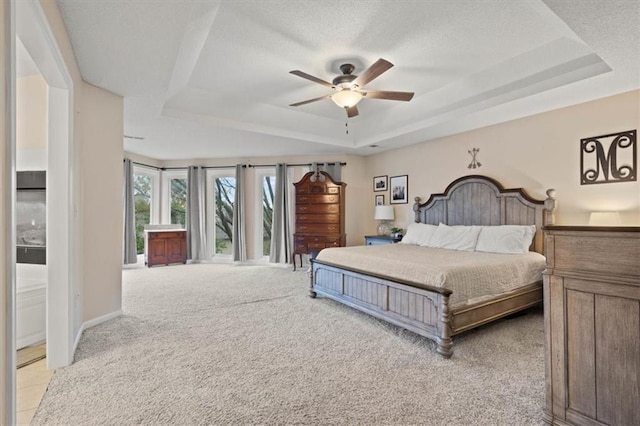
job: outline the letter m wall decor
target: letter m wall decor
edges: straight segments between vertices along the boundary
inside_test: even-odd
[[[633,181],[637,181],[637,130],[632,130],[611,134],[581,139],[581,185]]]

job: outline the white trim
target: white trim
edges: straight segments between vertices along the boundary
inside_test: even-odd
[[[81,223],[76,202],[78,186],[74,146],[74,111],[73,96],[74,84],[59,46],[41,4],[38,0],[16,2],[16,26],[18,35],[26,48],[34,59],[48,86],[48,110],[49,134],[47,186],[47,212],[49,248],[47,252],[49,271],[47,294],[47,362],[49,369],[69,365],[73,360],[73,341],[74,329],[79,328],[82,308],[79,262],[78,235]]]
[[[2,265],[0,269],[0,324],[0,369],[0,420],[0,424],[16,424],[16,329],[15,325],[16,313],[15,306],[16,284],[16,273],[15,268],[16,252],[14,228],[15,192],[16,110],[15,39],[16,33],[15,0],[2,2],[0,14],[0,40],[3,57],[0,61],[3,77],[0,91],[2,96],[1,140],[0,167],[2,175],[0,179],[0,245],[0,254]]]
[[[83,323],[77,333],[74,342],[73,348],[73,352],[75,353],[81,337],[84,331],[90,328],[112,319],[116,318],[124,314],[122,310],[118,310],[93,319],[92,319]]]

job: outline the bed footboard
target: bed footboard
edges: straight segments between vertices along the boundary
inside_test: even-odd
[[[448,359],[452,354],[451,326],[450,328],[451,315],[448,304],[449,296],[446,291],[442,293],[430,291],[358,272],[347,270],[313,260],[312,265],[310,296],[322,295],[378,318],[399,326],[435,341],[438,345],[437,352]]]
[[[395,281],[387,277],[369,275],[361,271],[351,270],[312,259],[310,297],[324,296],[433,340],[438,344],[437,352],[447,359],[453,355],[452,336],[541,303],[542,299],[542,286],[540,281],[510,292],[502,294],[481,302],[450,308],[449,303],[450,291],[445,289],[426,290],[413,286],[409,283]]]

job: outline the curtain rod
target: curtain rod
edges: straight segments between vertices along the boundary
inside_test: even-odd
[[[132,161],[132,164],[140,166],[152,168],[158,170],[185,170],[189,167],[186,166],[178,167],[160,167],[146,164],[138,162]],[[275,167],[277,164],[257,164],[255,165],[250,164],[246,165],[243,165],[243,167],[250,168]],[[235,168],[235,166],[204,166],[203,169],[230,169]],[[287,164],[287,167],[293,167],[310,166],[314,163],[298,163],[294,164]],[[346,166],[348,164],[345,162],[328,162],[326,164],[330,165],[334,165],[339,164],[342,166]],[[319,164],[325,164],[324,163],[316,162]]]

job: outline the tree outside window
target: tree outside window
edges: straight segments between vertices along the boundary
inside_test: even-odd
[[[215,227],[215,254],[231,254],[232,247],[233,227],[233,213],[235,196],[236,182],[235,177],[221,177],[215,179]]]
[[[133,180],[135,217],[136,237],[136,246],[138,255],[144,253],[144,225],[150,224],[151,206],[151,177],[144,175],[134,175]]]
[[[263,255],[267,256],[270,255],[271,237],[272,224],[273,212],[274,194],[275,176],[265,176],[263,180],[262,190],[263,194],[262,200],[263,208]]]
[[[174,224],[186,225],[187,185],[187,179],[182,179],[178,178],[176,179],[171,179],[170,192],[171,200],[170,211],[171,223]]]

